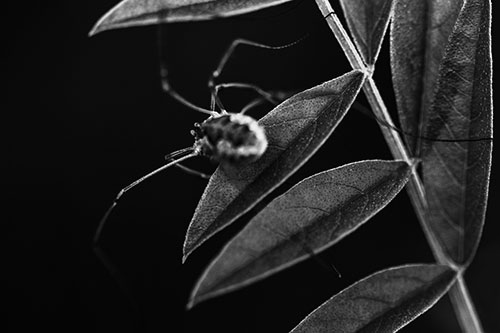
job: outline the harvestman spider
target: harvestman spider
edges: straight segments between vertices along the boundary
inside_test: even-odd
[[[168,72],[161,51],[162,31],[160,26],[158,30],[158,36],[160,56],[160,73],[162,90],[183,105],[191,109],[209,116],[203,123],[194,123],[194,129],[190,131],[195,140],[193,146],[175,151],[165,156],[168,163],[156,169],[133,182],[119,191],[112,203],[100,221],[93,238],[94,246],[100,257],[104,255],[97,245],[106,221],[122,196],[131,189],[145,180],[162,171],[172,166],[176,166],[191,174],[197,175],[203,178],[209,178],[210,176],[185,166],[179,163],[196,156],[204,156],[219,163],[242,164],[253,162],[259,159],[267,148],[267,140],[263,128],[252,118],[244,114],[249,110],[263,103],[268,102],[275,105],[284,100],[289,94],[282,92],[268,92],[253,84],[236,82],[222,83],[215,83],[221,74],[228,61],[238,46],[245,45],[259,48],[276,50],[290,47],[302,41],[305,37],[288,44],[280,46],[270,46],[243,39],[237,39],[233,41],[224,53],[217,66],[208,79],[208,84],[211,94],[210,109],[205,109],[190,102],[172,88],[168,80]],[[218,95],[220,91],[226,88],[236,88],[253,90],[260,96],[249,103],[238,113],[231,113],[227,112]],[[356,102],[352,106],[384,126],[406,135],[429,141],[454,142],[489,141],[493,138],[445,139],[429,138],[408,133],[380,119],[364,106]],[[318,260],[313,251],[304,246],[305,250],[314,258]],[[328,15],[335,15],[334,11]],[[322,266],[326,265],[320,260]]]
[[[263,128],[250,116],[244,115],[247,111],[267,101],[275,106],[287,97],[286,93],[281,92],[271,93],[265,91],[254,84],[235,82],[215,84],[216,79],[220,76],[226,64],[238,46],[243,45],[274,50],[288,48],[302,41],[305,37],[288,44],[280,46],[270,46],[243,39],[237,39],[232,42],[223,55],[217,67],[212,73],[208,81],[208,86],[211,92],[211,104],[210,109],[205,109],[190,102],[172,88],[168,80],[168,73],[161,50],[162,31],[160,26],[158,33],[161,84],[162,90],[183,105],[195,111],[209,115],[207,119],[201,123],[194,123],[194,129],[190,131],[195,140],[193,146],[175,151],[165,156],[168,163],[143,176],[120,190],[100,221],[93,238],[94,246],[97,247],[105,223],[123,195],[138,184],[158,173],[172,166],[176,166],[191,174],[197,175],[203,178],[209,178],[210,176],[182,165],[181,162],[196,156],[204,156],[222,164],[227,163],[239,165],[253,162],[259,159],[267,148],[267,140]],[[231,113],[227,112],[218,96],[219,91],[225,88],[236,88],[253,90],[260,96],[249,103],[238,113]]]
[[[93,238],[94,250],[107,268],[115,277],[124,290],[126,289],[120,279],[116,274],[116,270],[98,245],[104,225],[113,210],[122,196],[131,189],[145,180],[172,166],[177,166],[187,173],[196,175],[202,178],[209,178],[211,176],[190,168],[179,163],[196,156],[204,156],[216,162],[237,165],[246,164],[258,160],[267,149],[267,140],[263,128],[252,118],[244,114],[249,110],[266,102],[276,105],[291,95],[289,92],[279,91],[268,92],[253,84],[237,82],[221,83],[215,83],[238,46],[244,45],[263,49],[278,50],[293,46],[304,40],[308,34],[290,43],[279,46],[271,46],[244,39],[235,39],[225,51],[216,68],[209,77],[208,84],[211,94],[211,103],[209,110],[193,104],[172,88],[168,80],[168,72],[162,52],[161,44],[163,37],[161,25],[158,30],[158,42],[161,84],[162,90],[183,105],[195,111],[209,115],[207,119],[200,124],[195,122],[194,129],[190,131],[195,140],[193,146],[178,150],[166,155],[165,159],[168,163],[143,176],[120,190],[100,221]],[[239,113],[231,113],[227,112],[218,95],[221,90],[227,88],[249,89],[255,91],[259,96],[243,107]],[[304,251],[318,262],[323,267],[330,271],[333,269],[340,278],[340,274],[334,265],[329,265],[317,257],[313,250],[308,247],[305,240],[294,240],[302,243]]]

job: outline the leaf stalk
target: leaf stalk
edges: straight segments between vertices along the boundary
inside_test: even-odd
[[[463,275],[464,271],[460,271],[458,275],[456,281],[450,289],[449,292],[450,299],[457,315],[459,323],[463,332],[472,333],[480,333],[484,331],[471,298]]]
[[[378,124],[394,158],[403,160],[411,165],[414,164],[399,134],[395,129],[394,124],[375,82],[372,77],[373,67],[365,64],[328,0],[315,0],[318,7],[341,47],[353,69],[361,70],[369,75],[363,87],[365,95],[376,117],[383,120],[385,124]],[[469,333],[482,333],[483,330],[463,278],[463,270],[447,257],[429,225],[427,214],[427,203],[423,184],[414,167],[411,176],[406,188],[413,206],[435,258],[438,263],[447,265],[457,271],[457,280],[450,290],[449,294],[456,314],[463,331]]]

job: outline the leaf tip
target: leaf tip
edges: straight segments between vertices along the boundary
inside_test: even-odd
[[[88,37],[92,37],[99,33],[102,30],[100,30],[98,25],[96,23],[88,33]]]
[[[108,26],[104,21],[107,19],[108,15],[109,14],[106,14],[97,21],[89,32],[88,35],[90,37],[94,36],[99,33],[103,31],[108,30]]]
[[[88,36],[91,37],[99,33],[113,28],[113,21],[111,17],[117,12],[117,10],[123,6],[123,2],[120,2],[108,11],[101,17],[99,19],[94,25],[90,31],[89,30]]]
[[[199,292],[199,285],[196,285],[192,292],[186,305],[186,310],[190,310],[194,307],[198,305],[199,303],[203,302],[208,299],[212,298],[217,295],[208,294],[204,294]]]
[[[183,246],[183,255],[182,262],[184,263],[190,255],[208,239],[208,237],[204,236],[196,236],[192,231],[190,226],[186,234],[185,239]]]
[[[186,305],[186,310],[190,310],[191,309],[206,298],[202,294],[200,297],[200,285],[203,279],[203,275],[196,283],[193,289],[190,294],[188,302]]]
[[[196,301],[195,303],[195,298],[194,300],[191,296],[185,308],[187,312],[188,311],[191,310],[197,303]]]
[[[189,234],[190,233],[186,234],[186,238],[183,246],[183,250],[182,263],[184,264],[193,251],[198,247],[195,243],[194,247],[192,242],[188,242],[188,238]]]

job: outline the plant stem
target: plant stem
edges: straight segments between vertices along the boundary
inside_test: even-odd
[[[459,323],[461,327],[463,332],[483,332],[483,328],[479,319],[473,303],[470,297],[466,283],[463,276],[463,270],[458,275],[457,279],[455,283],[449,291],[450,298],[453,306],[455,310],[458,314]]]
[[[410,157],[398,132],[393,129],[395,127],[393,122],[377,87],[372,77],[369,77],[363,88],[366,97],[370,104],[375,115],[384,121],[388,126],[380,125],[381,130],[392,154],[395,159],[401,159],[412,165],[416,164]],[[428,220],[426,216],[427,206],[423,184],[414,167],[411,176],[406,188],[423,229],[435,257],[438,262],[452,267],[457,269],[454,263],[447,258],[434,234],[429,227]]]
[[[373,79],[370,75],[364,85],[363,90],[372,109],[377,118],[381,119],[387,124],[379,126],[382,132],[391,152],[395,159],[402,159],[411,165],[415,164],[410,157],[398,132],[394,130],[394,124],[390,116],[378,89]],[[318,6],[346,55],[349,62],[354,69],[358,69],[371,74],[371,70],[367,69],[363,61],[358,52],[338,18],[330,4],[327,0],[315,0]],[[413,170],[411,179],[407,187],[411,200],[417,213],[418,217],[424,228],[428,240],[435,256],[439,260],[437,261],[454,267],[453,263],[449,262],[431,231],[426,222],[426,209],[427,205],[424,193],[423,185],[417,173]]]
[[[392,154],[395,159],[401,159],[414,166],[415,162],[411,158],[398,132],[394,130],[394,124],[376,85],[372,77],[373,66],[366,66],[358,52],[330,4],[328,0],[315,0],[317,5],[344,52],[353,69],[361,70],[370,75],[362,88],[376,117],[383,120],[385,124],[380,124],[380,128]],[[406,188],[418,218],[426,236],[427,240],[438,263],[447,265],[457,271],[458,276],[456,282],[449,291],[453,306],[463,331],[469,333],[478,333],[483,332],[480,322],[471,300],[460,268],[445,255],[441,246],[430,228],[426,212],[427,206],[423,184],[414,167],[413,167],[412,174]]]

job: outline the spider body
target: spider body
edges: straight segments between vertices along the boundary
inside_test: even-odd
[[[237,45],[244,44],[267,48],[271,47],[239,39],[232,43],[221,60],[218,67],[213,73],[208,85],[211,89],[212,100],[210,109],[206,109],[193,104],[172,88],[168,80],[168,72],[160,54],[160,75],[163,90],[184,106],[198,112],[209,115],[207,119],[201,123],[195,123],[194,128],[191,132],[195,140],[194,145],[170,153],[165,156],[167,163],[136,180],[120,190],[99,223],[94,236],[95,249],[99,251],[97,244],[106,221],[122,196],[127,192],[145,180],[173,166],[179,167],[188,173],[208,179],[210,176],[182,165],[181,162],[197,156],[204,156],[223,165],[232,165],[237,167],[257,161],[265,152],[268,146],[268,142],[263,127],[253,118],[244,114],[248,110],[266,101],[277,104],[275,96],[252,84],[234,82],[215,85],[214,81],[221,73],[224,66]],[[261,96],[245,106],[240,113],[228,113],[225,109],[217,94],[221,88],[241,88],[253,90]],[[161,40],[161,30],[159,30],[159,40]],[[216,106],[220,110],[216,112]]]
[[[195,123],[195,129],[190,132],[195,137],[194,150],[202,156],[205,156],[216,162],[235,164],[244,164],[253,162],[260,158],[267,148],[268,142],[263,128],[252,118],[243,114],[229,113],[225,112],[218,115],[211,116],[202,123]]]

